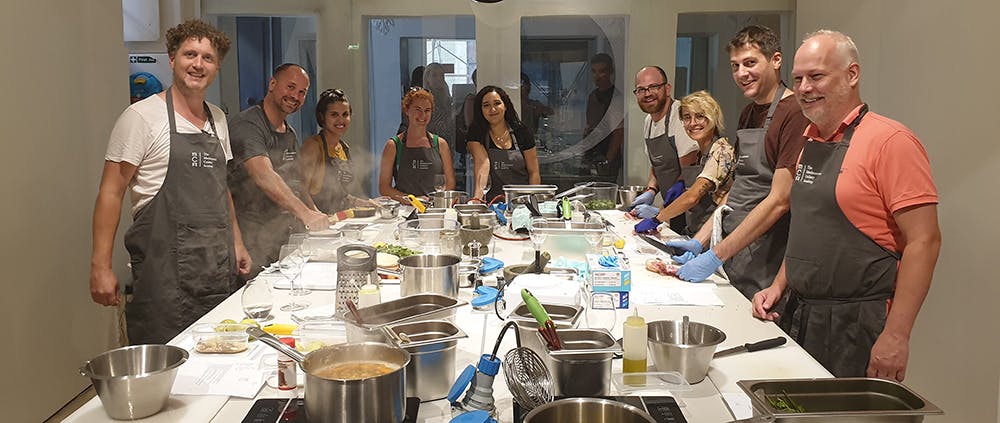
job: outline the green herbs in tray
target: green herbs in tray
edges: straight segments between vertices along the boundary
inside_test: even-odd
[[[421,252],[397,245],[380,242],[373,245],[373,246],[377,252],[389,254],[402,258],[413,255],[421,254]]]
[[[583,203],[587,210],[610,210],[615,208],[616,206],[615,202],[611,200],[593,200]]]
[[[797,403],[788,396],[787,392],[782,391],[782,394],[764,395],[769,404],[777,411],[789,413],[802,413],[806,412],[805,408]]]

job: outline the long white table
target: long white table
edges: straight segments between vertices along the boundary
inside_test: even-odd
[[[728,422],[734,418],[722,398],[722,393],[740,393],[736,381],[750,379],[793,378],[823,378],[832,376],[799,346],[790,340],[784,346],[769,350],[727,356],[712,361],[708,377],[688,391],[673,393],[687,421],[693,423]],[[784,335],[774,323],[759,321],[751,317],[750,302],[724,280],[714,277],[702,284],[714,284],[716,293],[724,302],[724,307],[668,306],[639,306],[641,315],[649,322],[659,320],[679,320],[686,314],[693,321],[706,323],[722,330],[727,336],[725,342],[717,348],[722,349]],[[156,422],[240,422],[256,399],[301,396],[301,384],[297,391],[280,391],[265,385],[253,400],[223,396],[172,396],[163,411],[141,421]],[[486,339],[486,353],[490,351],[503,324],[494,314],[487,317],[484,331],[484,314],[467,306],[457,309],[455,322],[470,336],[459,341],[456,357],[456,376],[466,365],[478,362],[482,339]],[[496,241],[495,256],[509,265],[529,262],[534,257],[530,241]],[[672,284],[688,284],[683,281],[650,273],[643,268],[644,257],[632,256],[632,283],[636,286],[668,287]],[[242,314],[239,290],[198,321],[214,323],[227,318],[239,318]],[[453,417],[450,406],[445,399],[421,404],[417,420],[430,423],[447,422]],[[501,373],[493,385],[500,422],[512,422],[513,401]],[[103,422],[110,421],[101,406],[98,398],[94,398],[67,418],[66,422]],[[615,226],[611,228],[630,243],[635,241],[630,235],[634,222],[625,220],[621,212],[601,212]],[[275,322],[292,323],[289,313],[280,311],[277,306],[288,301],[287,291],[275,290]],[[363,241],[367,243],[391,239],[393,224],[383,224],[381,231],[366,231]],[[333,303],[334,291],[316,291],[305,298],[312,306]],[[616,338],[622,335],[621,324],[633,309],[616,311],[616,322],[611,329]],[[399,285],[384,285],[382,291],[383,301],[399,297]],[[471,301],[471,289],[461,289],[460,298]],[[506,337],[501,352],[513,345],[513,335]],[[170,343],[178,344],[187,334],[182,333]],[[594,320],[593,326],[607,326],[611,323]],[[621,360],[614,360],[613,368],[620,372]],[[664,395],[669,393],[643,392],[642,395]],[[625,251],[635,252],[632,245],[626,245]],[[581,318],[581,328],[588,323]]]

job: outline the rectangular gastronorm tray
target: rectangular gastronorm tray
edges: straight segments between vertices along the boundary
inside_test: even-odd
[[[746,380],[737,382],[738,386],[751,398],[755,416],[773,415],[776,422],[796,422],[800,421],[834,423],[903,422],[921,422],[924,416],[942,414],[944,412],[902,384],[891,381],[869,378],[830,378],[820,379]],[[807,411],[802,413],[775,410],[765,396],[786,395]]]
[[[364,324],[359,325],[352,315],[346,310],[338,314],[342,320],[355,326],[359,326],[368,329],[376,329],[388,325],[412,321],[448,318],[454,316],[456,309],[469,302],[438,294],[428,293],[422,293],[404,297],[363,308],[358,310]]]
[[[542,303],[543,307],[556,327],[560,329],[574,328],[582,313],[582,307],[569,305]],[[520,304],[511,315],[510,319],[520,322],[528,322],[533,323],[537,328],[537,321],[530,312],[526,304]]]

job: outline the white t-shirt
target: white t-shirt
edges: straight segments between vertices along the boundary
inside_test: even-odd
[[[166,101],[158,95],[153,95],[131,105],[119,116],[111,133],[105,160],[115,162],[125,162],[137,166],[136,172],[129,184],[131,206],[130,210],[132,217],[157,194],[164,181],[168,168],[170,152],[170,137]],[[232,159],[226,116],[221,109],[214,105],[209,104],[218,138],[221,143],[227,162]],[[203,128],[199,128],[175,112],[175,121],[178,133],[199,133],[203,131],[212,132],[211,122],[206,122]]]
[[[671,106],[670,121],[668,136],[674,136],[678,157],[683,157],[699,149],[697,142],[691,139],[684,130],[679,111],[679,101],[673,100]],[[663,134],[665,130],[665,118],[657,122],[651,122],[651,115],[646,114],[643,127],[643,134],[644,140],[654,138]],[[644,141],[643,145],[648,156],[648,149]]]

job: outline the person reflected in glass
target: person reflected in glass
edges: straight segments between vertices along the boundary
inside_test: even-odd
[[[584,131],[584,140],[592,134],[602,138],[586,151],[584,159],[592,165],[591,174],[596,174],[600,179],[618,183],[620,171],[623,163],[622,151],[624,142],[623,112],[624,104],[614,104],[614,98],[622,98],[614,84],[615,73],[614,62],[611,56],[605,53],[599,53],[590,60],[591,77],[596,87],[588,97],[586,105],[586,127]]]
[[[530,98],[532,87],[532,82],[528,74],[521,72],[521,79],[520,94],[521,98],[522,122],[530,129],[533,134],[537,134],[539,130],[539,122],[541,118],[553,115],[554,111],[552,108],[537,100]]]
[[[498,196],[503,196],[503,185],[520,184],[540,184],[540,176],[537,151],[533,134],[520,120],[508,94],[500,87],[490,85],[480,89],[475,98],[476,108],[467,140],[469,150],[473,158],[475,173],[475,182],[473,196],[488,202]]]
[[[444,175],[445,181],[444,190],[453,190],[455,186],[454,170],[452,164],[452,157],[448,142],[438,135],[428,131],[428,126],[434,111],[434,96],[425,89],[414,87],[405,94],[401,102],[401,107],[409,123],[406,130],[389,139],[384,146],[380,164],[379,191],[381,195],[390,197],[405,204],[409,204],[408,195],[426,197],[435,190],[435,176]]]
[[[321,129],[319,133],[307,139],[302,145],[300,167],[303,179],[307,185],[309,194],[320,211],[330,214],[351,208],[368,204],[367,199],[361,196],[360,175],[369,166],[357,162],[357,158],[352,157],[350,147],[344,138],[350,126],[353,111],[348,98],[342,89],[330,89],[321,93],[315,109],[315,118]]]
[[[455,132],[455,126],[453,104],[450,88],[445,79],[445,68],[439,63],[429,63],[424,70],[423,83],[423,87],[433,95],[434,99],[434,111],[427,126],[428,131],[448,139],[454,140]]]
[[[722,134],[724,130],[723,114],[717,101],[707,91],[699,91],[682,98],[678,109],[684,129],[688,136],[698,144],[696,165],[683,166],[682,173],[692,173],[683,177],[689,186],[683,194],[660,210],[656,216],[644,219],[634,226],[637,233],[654,232],[662,222],[668,222],[677,215],[685,214],[687,225],[684,231],[686,235],[693,235],[710,217],[718,205],[724,201],[733,183],[733,171],[735,166],[734,149]]]

